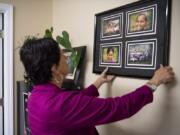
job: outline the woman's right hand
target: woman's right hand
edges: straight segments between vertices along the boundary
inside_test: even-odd
[[[103,84],[107,82],[112,82],[114,80],[115,76],[113,75],[108,75],[106,74],[108,70],[108,67],[104,69],[104,70],[100,75],[97,80],[93,83],[96,87],[97,89]]]
[[[173,81],[174,79],[174,73],[172,67],[168,66],[163,67],[161,64],[161,66],[157,71],[156,69],[155,73],[152,78],[148,83],[151,84],[155,84],[153,85],[159,86],[161,84],[165,84]]]

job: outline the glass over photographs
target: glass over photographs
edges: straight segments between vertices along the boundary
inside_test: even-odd
[[[123,30],[122,26],[123,20],[122,15],[123,17],[122,13],[120,13],[118,14],[112,15],[104,17],[101,20],[101,40],[107,40],[115,38],[121,38],[122,36]]]
[[[128,37],[135,36],[148,35],[152,34],[156,34],[157,17],[157,4],[153,5],[130,11],[129,10],[126,14],[126,36]]]
[[[105,67],[109,66],[108,74],[123,76],[134,77],[151,78],[154,73],[154,71],[160,67],[160,64],[168,65],[169,55],[170,24],[171,0],[142,0],[132,3],[99,13],[95,14],[95,25],[94,46],[93,73],[101,73]],[[118,48],[119,42],[120,46]]]
[[[125,50],[126,54],[126,58],[125,63],[126,61],[126,66],[124,67],[128,68],[145,69],[155,69],[156,65],[157,49],[157,39],[146,39],[148,40],[143,40],[127,41],[126,44]]]
[[[122,65],[122,47],[121,43],[117,43],[119,42],[115,43],[111,43],[105,44],[101,44],[100,49],[100,53],[99,51],[100,56],[99,61],[100,59],[99,63],[99,66],[117,67],[121,67]]]

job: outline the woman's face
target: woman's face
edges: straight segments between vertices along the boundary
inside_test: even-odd
[[[136,26],[137,30],[144,30],[145,26],[146,28],[147,22],[144,15],[140,15],[140,17],[139,15],[136,21]]]
[[[107,60],[113,60],[113,59],[114,55],[113,57],[114,53],[113,51],[109,51],[109,53],[107,55]]]

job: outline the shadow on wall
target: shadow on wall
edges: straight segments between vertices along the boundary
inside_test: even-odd
[[[162,109],[160,113],[159,111],[160,116],[160,120],[158,124],[159,126],[157,127],[155,133],[154,131],[154,135],[161,135],[159,134],[168,135],[179,135],[179,133],[177,133],[173,132],[173,110],[174,112],[173,104],[173,100],[172,102],[173,96],[172,97],[173,92],[173,88],[178,86],[175,85],[177,85],[177,81],[175,80],[174,82],[166,86],[164,92],[165,90],[165,96],[164,94],[165,98],[164,96],[165,101],[162,105]]]
[[[118,126],[108,125],[106,129],[105,130],[106,134],[109,135],[140,135],[140,134],[135,132],[122,129]]]
[[[81,76],[80,79],[80,83],[81,81],[84,88],[87,87],[85,85],[85,80],[84,82],[85,78],[85,77],[87,69],[87,54],[89,49],[88,45],[84,45],[88,48],[85,49],[87,49],[84,59],[82,66]]]
[[[177,134],[179,133],[175,134],[171,131],[173,130],[172,124],[171,124],[173,119],[172,118],[173,114],[172,103],[172,95],[173,91],[171,89],[177,85],[177,82],[173,82],[175,83],[166,86],[164,90],[165,91],[164,98],[165,99],[163,103],[162,101],[161,107],[162,106],[161,110],[157,113],[160,114],[158,119],[158,123],[154,124],[157,125],[159,125],[152,131],[144,131],[144,129],[143,128],[138,131],[122,129],[120,125],[119,126],[112,124],[105,125],[105,128],[102,129],[104,130],[103,132],[107,134],[105,135],[173,135],[179,135]],[[108,89],[112,89],[112,84],[108,84]],[[108,91],[108,96],[112,96],[111,91]]]

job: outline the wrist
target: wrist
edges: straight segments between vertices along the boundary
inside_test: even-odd
[[[148,82],[147,82],[146,86],[147,86],[154,92],[161,83],[157,80],[153,79],[152,79]]]
[[[154,85],[157,87],[161,84],[160,83],[158,80],[151,79],[148,83],[147,81],[147,84]]]
[[[93,83],[94,85],[97,89],[102,85],[102,81],[99,79],[98,79]]]
[[[156,91],[157,87],[156,85],[147,83],[146,86],[150,88],[152,91],[152,92]]]

